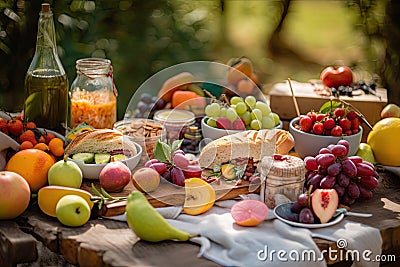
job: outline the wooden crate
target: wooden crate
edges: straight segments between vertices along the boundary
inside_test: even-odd
[[[373,125],[380,120],[380,113],[383,107],[387,105],[387,91],[383,88],[377,88],[376,91],[377,96],[370,94],[362,94],[351,97],[341,96],[341,99],[355,106],[366,118],[371,125]],[[298,116],[297,115],[293,102],[289,85],[286,81],[285,83],[276,83],[271,89],[269,96],[271,110],[279,115],[284,122],[284,129],[288,129],[288,121]],[[314,84],[308,83],[303,83],[292,81],[292,87],[298,103],[299,109],[301,114],[306,114],[309,110],[314,110],[318,111],[321,106],[330,99],[329,96],[321,96],[316,93]],[[367,126],[363,124],[363,141],[365,141],[370,130]]]

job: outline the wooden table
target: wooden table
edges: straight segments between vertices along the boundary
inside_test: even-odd
[[[75,265],[86,266],[219,266],[214,263],[203,258],[196,258],[200,246],[189,242],[178,242],[168,241],[157,243],[151,243],[138,240],[134,233],[130,230],[125,222],[120,222],[99,218],[90,220],[85,226],[77,228],[64,227],[55,219],[45,215],[38,209],[37,204],[33,203],[22,216],[13,221],[0,221],[0,266],[5,267],[24,262],[33,262],[41,266],[46,265],[66,266],[68,262]],[[352,207],[352,211],[369,212],[373,214],[372,218],[365,219],[353,217],[346,217],[346,219],[360,222],[375,227],[380,230],[383,241],[383,254],[397,254],[397,264],[400,260],[400,178],[382,172],[379,186],[375,191],[373,200],[357,203]],[[320,249],[334,248],[335,243],[322,240],[316,240]],[[348,266],[349,263],[339,263],[327,262],[333,266]],[[391,266],[398,266],[394,262]],[[43,249],[47,251],[44,255]]]

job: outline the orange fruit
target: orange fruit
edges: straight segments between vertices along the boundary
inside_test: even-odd
[[[216,195],[215,191],[211,185],[205,181],[200,178],[190,178],[185,180],[185,200],[183,210],[184,213],[191,215],[196,215],[201,214],[207,211],[212,208],[214,204],[216,199]]]
[[[49,152],[49,147],[44,143],[39,143],[37,144],[32,148],[37,149],[47,152],[48,150]]]
[[[47,175],[50,168],[55,162],[54,158],[45,152],[37,149],[26,149],[21,151],[20,151],[13,155],[8,162],[5,169],[7,171],[12,171],[17,173],[21,175],[28,183],[32,193],[37,192],[39,189],[47,184],[48,179]]]
[[[231,210],[231,214],[236,224],[243,226],[255,226],[259,224],[265,220],[268,214],[268,209],[267,205],[263,202],[256,200],[252,200],[242,200],[234,204]]]
[[[48,145],[48,147],[51,153],[56,156],[58,157],[63,156],[64,152],[64,142],[60,138],[54,137],[56,138],[51,139]]]
[[[26,149],[33,148],[33,144],[29,141],[23,141],[20,145],[20,150],[24,150]]]

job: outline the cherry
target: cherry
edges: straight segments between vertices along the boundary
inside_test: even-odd
[[[324,124],[319,122],[315,123],[313,126],[313,130],[314,134],[318,134],[319,135],[323,134],[324,130]]]
[[[329,118],[325,120],[324,123],[324,127],[327,129],[331,129],[335,126],[335,122],[333,118]]]
[[[345,113],[345,110],[342,108],[336,108],[334,111],[334,116],[338,118],[340,117],[344,117]]]
[[[346,116],[349,120],[352,120],[358,117],[357,113],[353,110],[349,110]]]
[[[348,118],[343,118],[339,120],[339,124],[342,128],[343,131],[346,131],[351,129],[352,124]]]
[[[335,126],[335,127],[331,129],[331,135],[334,136],[342,136],[343,130],[342,131],[342,127],[338,126]]]
[[[300,120],[299,123],[303,131],[308,132],[310,132],[312,128],[312,120],[311,118],[307,116],[303,116]]]

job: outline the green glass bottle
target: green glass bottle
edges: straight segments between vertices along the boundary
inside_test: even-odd
[[[66,131],[68,110],[68,87],[69,89],[68,79],[57,52],[53,14],[48,3],[42,3],[38,26],[37,40],[35,53],[25,78],[24,116],[24,121],[31,121],[35,122],[37,126],[56,131],[64,135]]]

